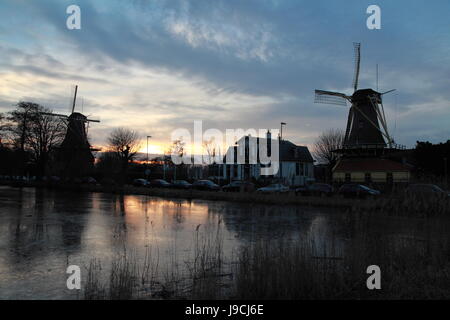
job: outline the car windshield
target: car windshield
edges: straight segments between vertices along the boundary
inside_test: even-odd
[[[435,185],[433,185],[433,191],[441,193],[442,192],[444,192],[441,188]]]
[[[368,191],[373,190],[368,187],[363,185],[359,185],[360,188]]]

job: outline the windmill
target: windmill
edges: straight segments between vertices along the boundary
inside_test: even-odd
[[[57,159],[63,175],[70,176],[81,176],[87,174],[92,168],[94,161],[94,157],[91,152],[97,150],[92,148],[88,140],[87,133],[87,125],[91,122],[101,122],[98,120],[90,119],[81,113],[75,111],[78,86],[75,86],[75,91],[70,115],[50,113],[43,113],[45,114],[58,117],[64,119],[67,123],[67,129],[65,137],[60,147]]]
[[[360,52],[361,47],[360,43],[354,43],[354,51],[355,67],[353,83],[353,87],[354,91],[352,95],[336,92],[320,90],[315,90],[315,103],[321,103],[347,106],[348,101],[351,105],[349,111],[343,146],[344,149],[371,149],[369,148],[382,149],[388,147],[393,149],[395,142],[389,133],[382,100],[382,96],[395,90],[390,90],[382,93],[369,89],[358,89],[361,57]]]

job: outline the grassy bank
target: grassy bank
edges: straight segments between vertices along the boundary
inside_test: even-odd
[[[165,189],[138,187],[127,185],[122,187],[111,185],[101,185],[52,183],[33,182],[33,183],[10,182],[7,184],[17,187],[29,186],[30,187],[51,188],[59,190],[66,190],[76,192],[101,192],[119,194],[123,194],[144,195],[167,198],[179,198],[188,200],[197,199],[216,201],[229,201],[239,203],[248,203],[278,205],[294,205],[316,207],[327,207],[339,209],[350,210],[356,212],[379,212],[391,215],[418,217],[441,216],[450,216],[450,201],[446,198],[432,197],[428,196],[424,197],[407,197],[403,194],[384,195],[376,198],[360,199],[346,199],[338,196],[328,197],[298,196],[292,192],[287,194],[268,194],[229,192],[216,192],[193,190]]]

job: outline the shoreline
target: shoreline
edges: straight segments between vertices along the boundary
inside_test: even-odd
[[[193,199],[215,201],[225,201],[238,203],[242,203],[276,205],[293,205],[313,207],[324,207],[340,209],[351,209],[356,207],[360,209],[375,209],[380,205],[378,200],[387,198],[374,199],[347,199],[335,196],[329,197],[320,197],[296,195],[291,192],[287,194],[259,194],[255,192],[222,192],[191,190],[138,187],[130,185],[120,186],[97,185],[87,184],[71,185],[63,183],[40,182],[0,181],[0,186],[8,186],[17,188],[28,187],[54,189],[65,191],[82,192],[94,192],[129,195],[145,195],[166,198],[175,198],[189,200]]]

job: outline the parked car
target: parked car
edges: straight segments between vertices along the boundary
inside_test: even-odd
[[[235,180],[237,181],[232,181],[232,182],[222,187],[222,190],[226,192],[236,192],[245,191],[249,192],[254,191],[255,186],[254,185],[253,183],[246,181],[239,181]]]
[[[60,177],[56,176],[51,176],[50,179],[51,182],[60,182],[61,178],[60,180]],[[22,180],[20,176],[20,179],[17,180]]]
[[[271,185],[257,189],[257,192],[260,193],[288,193],[289,191],[289,187],[286,186],[281,184],[271,184]]]
[[[138,179],[133,180],[133,185],[139,187],[144,187],[149,185],[151,183],[145,179],[140,178]]]
[[[319,196],[332,196],[334,191],[333,187],[331,185],[323,183],[314,183],[314,184],[302,187],[296,188],[295,191],[296,194],[306,195]]]
[[[95,178],[91,177],[85,177],[82,179],[82,183],[91,184],[97,184],[97,182]]]
[[[432,195],[441,196],[445,196],[450,197],[450,193],[447,191],[442,190],[441,188],[436,185],[432,184],[412,184],[407,187],[405,191],[407,195],[416,196],[428,196]]]
[[[192,188],[199,190],[218,191],[220,190],[220,186],[209,180],[197,180],[192,184]]]
[[[161,188],[168,188],[172,186],[170,183],[162,179],[155,179],[150,181],[150,187]]]
[[[174,182],[173,180],[172,186],[177,189],[190,189],[192,186],[193,185],[184,180],[175,180]]]
[[[364,185],[358,184],[344,184],[338,191],[339,195],[342,195],[347,198],[355,197],[360,198],[364,198],[368,196],[377,196],[381,194],[379,190],[372,189]]]
[[[103,185],[107,186],[111,186],[116,184],[115,180],[111,178],[103,178],[100,183]]]

